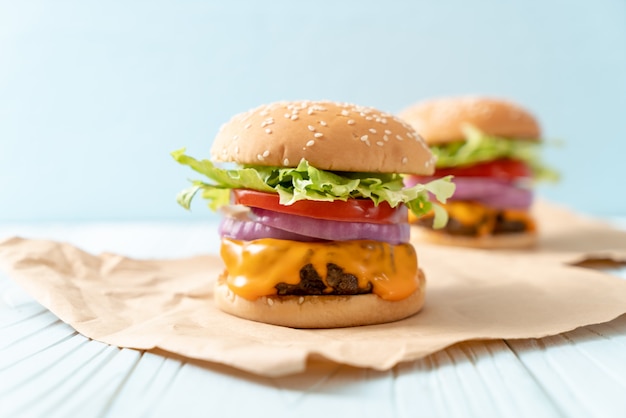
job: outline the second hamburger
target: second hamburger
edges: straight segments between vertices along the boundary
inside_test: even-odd
[[[400,117],[412,125],[424,138],[437,158],[435,176],[410,176],[407,184],[427,181],[452,174],[457,188],[454,196],[445,206],[450,218],[445,228],[438,230],[432,229],[432,218],[426,217],[419,218],[412,217],[412,222],[417,225],[414,231],[421,240],[439,244],[483,248],[522,248],[534,246],[537,236],[537,226],[530,211],[533,199],[533,182],[539,178],[554,177],[554,173],[540,163],[538,154],[541,141],[541,129],[536,119],[529,111],[510,101],[497,98],[478,96],[459,96],[426,100],[411,106],[399,113]]]

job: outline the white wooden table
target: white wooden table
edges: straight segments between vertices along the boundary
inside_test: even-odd
[[[318,417],[322,416],[361,417],[626,417],[626,315],[608,323],[586,327],[549,338],[461,343],[415,362],[404,363],[385,373],[327,363],[316,363],[304,374],[279,378],[257,377],[223,366],[198,365],[192,361],[108,346],[81,336],[24,293],[8,278],[0,275],[0,417],[150,417],[191,416],[221,417],[270,416]],[[13,235],[67,241],[93,253],[105,251],[136,257],[180,257],[217,251],[216,223],[103,223],[0,225],[0,239]],[[626,226],[625,218],[615,221]]]

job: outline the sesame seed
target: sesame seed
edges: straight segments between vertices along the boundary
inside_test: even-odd
[[[375,134],[378,132],[373,128],[369,128],[369,132],[373,133],[371,134]]]
[[[367,141],[369,137],[367,136],[369,135],[364,135],[360,137],[361,141]]]
[[[266,110],[264,110],[260,112],[259,115],[262,116],[266,116],[268,115],[268,111]]]
[[[261,126],[262,128],[268,125],[270,125],[274,123],[274,122],[273,118],[269,118],[265,120],[261,123]]]
[[[386,118],[382,118],[381,120],[382,124],[387,124],[387,119]]]
[[[355,124],[355,121],[352,119],[351,119],[347,121],[347,124],[351,125]]]
[[[319,138],[323,136],[323,133],[318,132],[317,131],[314,135],[315,138]]]
[[[252,125],[249,123],[247,123],[244,127],[245,129],[249,129]]]
[[[264,159],[263,155],[259,154],[257,154],[257,158],[259,161],[263,161]]]
[[[411,126],[410,126],[406,123],[405,122],[401,122],[402,126],[407,130],[412,130]]]
[[[319,121],[319,124],[323,126],[327,126],[327,123],[324,121]]]
[[[370,116],[366,116],[365,119],[369,121],[373,120],[374,119]]]
[[[307,113],[308,115],[312,115],[314,113],[314,109],[312,108],[308,108]]]
[[[304,302],[304,297],[302,296],[300,296],[298,300],[298,304],[303,304]]]
[[[315,143],[315,141],[313,140],[309,140],[306,144],[307,147],[313,146]]]
[[[270,155],[270,151],[269,150],[265,150],[263,154],[261,155],[265,158],[269,156]]]
[[[341,115],[344,116],[348,116],[349,114],[350,113],[346,110],[344,108],[341,112]]]
[[[267,298],[267,302],[269,306],[273,306],[274,302],[272,298]]]
[[[407,157],[403,157],[402,160],[402,164],[406,164],[408,162],[408,158]]]
[[[266,128],[265,131],[267,134],[271,134],[272,132],[273,131],[269,128]]]
[[[239,147],[237,146],[234,148],[235,154],[239,154]]]
[[[290,119],[294,121],[298,119],[298,115],[296,114],[292,114],[294,115],[291,115]]]
[[[388,141],[389,140],[388,135],[384,135],[383,138],[384,141]]]
[[[379,146],[383,146],[384,144],[384,142],[382,141],[378,141],[375,143]]]
[[[233,141],[234,139],[235,141],[240,137],[238,135],[234,135],[233,137]]]
[[[290,118],[290,114],[289,113],[285,113],[284,116],[286,118]]]
[[[390,135],[393,133],[389,130],[387,128],[384,132],[386,133],[384,134]]]
[[[396,135],[396,139],[400,141],[404,140],[403,139],[400,135]]]
[[[315,132],[315,127],[311,125],[308,125],[308,129],[313,132],[314,130]]]
[[[289,166],[289,159],[287,158],[286,157],[283,161],[283,165],[285,166]]]

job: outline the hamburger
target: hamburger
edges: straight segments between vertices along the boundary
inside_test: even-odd
[[[405,187],[401,173],[433,175],[435,159],[427,146],[412,127],[391,115],[372,108],[328,101],[291,101],[266,104],[235,116],[221,127],[211,147],[211,160],[198,160],[185,154],[185,149],[172,152],[174,159],[205,176],[206,180],[196,180],[178,195],[178,202],[186,209],[197,194],[209,200],[209,206],[223,214],[219,229],[224,270],[216,282],[214,297],[217,308],[235,316],[264,323],[297,328],[331,328],[384,323],[405,318],[418,312],[424,303],[425,277],[419,266],[415,248],[410,242],[409,211],[421,216],[432,211],[431,195],[444,203],[455,188],[448,178]],[[438,223],[445,223],[445,212],[439,211]]]
[[[398,116],[414,127],[422,135],[437,159],[435,173],[431,176],[407,176],[407,185],[451,175],[456,186],[454,197],[444,205],[450,219],[445,227],[438,230],[432,229],[432,216],[411,219],[417,239],[439,244],[483,248],[526,248],[535,245],[537,234],[537,225],[530,211],[533,199],[532,183],[539,178],[553,177],[554,173],[539,163],[538,152],[542,141],[540,125],[532,114],[515,103],[497,98],[461,96],[428,100],[416,104],[400,112]]]

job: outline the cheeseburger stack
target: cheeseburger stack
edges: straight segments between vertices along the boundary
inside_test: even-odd
[[[484,97],[454,97],[424,101],[404,110],[399,116],[413,126],[425,138],[437,160],[435,176],[423,177],[416,176],[407,178],[407,185],[452,174],[457,188],[454,197],[445,206],[450,218],[445,228],[433,231],[431,217],[410,220],[418,226],[415,231],[419,238],[433,243],[482,248],[520,248],[532,246],[536,240],[536,225],[529,211],[533,198],[531,181],[550,172],[538,164],[537,151],[540,141],[540,127],[534,116],[517,105],[507,101]]]
[[[176,160],[207,176],[211,182],[194,181],[192,187],[179,194],[178,202],[188,209],[194,195],[199,192],[225,214],[220,226],[221,255],[226,268],[216,283],[215,302],[220,309],[236,316],[261,322],[299,328],[327,328],[383,323],[405,318],[420,310],[424,302],[425,278],[418,264],[415,249],[409,242],[408,210],[419,216],[430,211],[429,192],[443,202],[455,188],[448,178],[405,188],[401,174],[432,175],[434,170],[434,158],[425,143],[410,126],[379,110],[344,103],[303,101],[271,103],[235,116],[223,126],[214,141],[211,153],[212,161],[236,163],[236,168],[220,168],[207,160],[198,161],[184,154],[184,149],[171,153]]]

